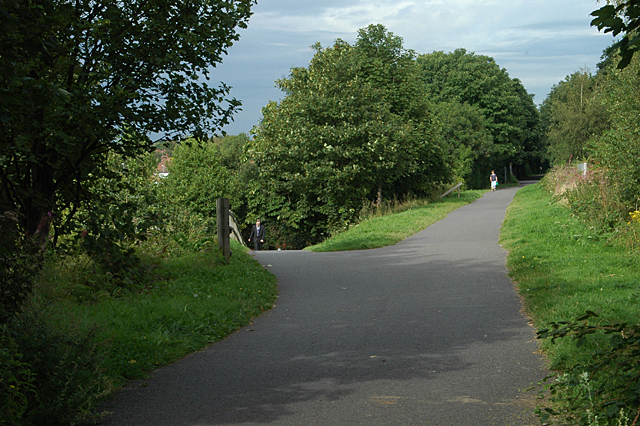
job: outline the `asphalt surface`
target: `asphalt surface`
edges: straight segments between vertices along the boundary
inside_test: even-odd
[[[114,413],[105,420],[104,425],[131,426],[277,425],[282,426],[389,425],[539,425],[534,415],[535,394],[522,391],[545,376],[542,357],[536,353],[535,331],[529,326],[513,283],[509,280],[505,266],[506,253],[497,242],[506,209],[518,188],[503,188],[449,214],[446,218],[394,246],[374,250],[328,253],[297,251],[265,251],[253,253],[256,259],[278,277],[280,292],[275,308],[232,336],[157,372],[148,379],[132,383],[104,407]]]

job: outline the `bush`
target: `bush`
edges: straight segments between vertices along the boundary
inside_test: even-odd
[[[624,223],[627,215],[627,211],[625,206],[621,199],[618,187],[607,175],[607,171],[599,168],[589,172],[585,178],[580,180],[574,189],[568,191],[567,198],[569,205],[576,216],[593,226],[597,229],[604,232],[617,228]]]
[[[551,416],[559,416],[571,424],[594,425],[619,425],[620,419],[637,418],[640,413],[640,338],[640,325],[631,326],[625,323],[597,324],[597,314],[588,311],[574,321],[552,322],[551,328],[538,331],[539,338],[549,338],[554,341],[559,338],[573,337],[578,348],[583,347],[589,340],[598,339],[598,343],[585,359],[584,363],[572,366],[545,386],[554,408],[541,409],[541,422],[545,423]]]
[[[551,193],[558,200],[562,200],[568,190],[575,189],[580,180],[582,175],[576,167],[556,166],[551,169],[543,178],[540,182],[547,192]]]
[[[598,232],[607,232],[624,224],[627,218],[627,211],[620,194],[618,186],[608,176],[607,170],[600,168],[592,168],[585,177],[576,167],[568,166],[560,166],[551,170],[541,181],[546,190],[554,194],[555,200],[570,207],[574,215],[595,228]]]
[[[40,269],[41,256],[39,251],[34,249],[29,239],[23,237],[18,230],[18,213],[10,211],[0,214],[0,324],[6,323],[15,313],[19,312],[21,306],[31,292],[34,281]]]
[[[66,312],[58,312],[35,301],[31,301],[21,313],[15,316],[5,331],[3,344],[8,341],[11,345],[4,356],[9,358],[9,364],[2,369],[3,379],[19,381],[22,388],[14,393],[15,400],[10,401],[12,410],[16,416],[22,414],[21,426],[42,425],[66,425],[95,417],[91,412],[95,404],[111,388],[101,368],[101,349],[95,338],[96,330],[82,330]]]
[[[0,425],[5,426],[20,426],[23,415],[27,412],[29,396],[35,395],[34,380],[34,375],[31,371],[29,364],[22,362],[22,356],[6,325],[3,325],[0,329],[0,411],[2,415],[0,418]]]
[[[157,190],[153,175],[155,162],[151,155],[135,159],[127,159],[112,153],[107,158],[108,170],[104,171],[105,176],[94,179],[91,184],[92,198],[80,206],[74,215],[67,214],[63,229],[68,235],[59,246],[74,254],[80,248],[86,252],[98,267],[97,273],[101,275],[100,280],[110,293],[120,288],[130,289],[143,279],[145,272],[135,254],[135,246],[147,238],[149,229],[158,225]],[[85,283],[92,287],[102,287],[94,283]]]

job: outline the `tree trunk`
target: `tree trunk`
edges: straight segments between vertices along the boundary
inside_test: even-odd
[[[55,204],[55,193],[54,168],[45,160],[32,163],[30,169],[30,179],[25,179],[28,183],[31,189],[32,195],[27,201],[25,207],[25,219],[24,228],[28,237],[38,239],[40,243],[44,244],[48,239],[50,227],[53,219],[53,212]],[[36,158],[46,158],[50,156],[46,151],[46,144],[42,142],[33,148]]]

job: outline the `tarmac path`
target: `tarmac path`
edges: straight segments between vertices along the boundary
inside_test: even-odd
[[[148,380],[135,382],[116,395],[106,408],[114,413],[103,422],[110,426],[174,426],[247,425],[306,426],[375,425],[539,425],[533,413],[535,394],[522,391],[545,376],[542,357],[538,353],[534,333],[522,311],[521,301],[505,269],[505,252],[497,242],[505,211],[518,188],[503,188],[449,214],[446,218],[396,245],[380,249],[330,253],[313,253],[305,251],[256,251],[253,256],[278,277],[280,292],[276,307],[234,335],[170,366],[155,371]]]

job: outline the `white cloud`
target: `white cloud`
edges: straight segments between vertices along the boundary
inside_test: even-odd
[[[612,36],[602,34],[590,25],[590,12],[600,7],[595,0],[322,0],[266,0],[258,2],[248,29],[241,31],[241,41],[230,50],[230,54],[216,72],[213,79],[224,81],[234,87],[232,95],[244,101],[244,111],[236,116],[236,123],[225,130],[231,133],[247,132],[260,120],[260,110],[270,99],[277,100],[283,96],[274,86],[274,80],[287,76],[291,67],[307,65],[313,54],[309,47],[316,42],[328,47],[338,37],[351,43],[356,40],[357,30],[373,23],[382,23],[390,31],[403,38],[405,46],[421,54],[439,50],[447,52],[460,48],[479,54],[490,56],[513,77],[521,80],[529,92],[536,94],[536,102],[541,102],[553,86],[570,74],[587,66],[593,73],[604,48],[612,43]]]

